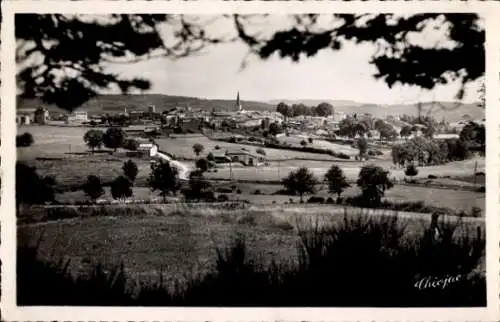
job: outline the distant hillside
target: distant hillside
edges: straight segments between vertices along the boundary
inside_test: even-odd
[[[306,99],[304,100],[274,100],[270,102],[276,105],[282,101],[289,105],[302,103],[309,106],[317,105],[322,102],[326,102],[332,104],[336,112],[341,112],[347,114],[351,114],[355,113],[360,114],[368,113],[378,118],[384,118],[390,115],[400,115],[404,114],[414,116],[418,115],[417,104],[400,104],[384,105],[361,103],[353,101],[343,100],[314,100]],[[485,117],[485,110],[476,104],[462,104],[458,105],[453,102],[442,102],[436,103],[428,102],[422,104],[422,115],[431,115],[438,120],[444,118],[450,122],[455,122],[463,118],[463,116],[468,115],[473,119],[481,119]],[[444,105],[443,109],[440,105]]]
[[[87,102],[80,109],[86,110],[91,114],[111,113],[123,111],[125,107],[129,110],[145,110],[150,103],[156,106],[157,112],[180,106],[185,107],[189,106],[195,109],[200,108],[206,110],[234,110],[235,100],[219,100],[157,94],[147,94],[143,95],[102,95]],[[384,118],[389,115],[400,115],[405,114],[414,116],[418,115],[416,104],[383,105],[358,103],[354,101],[338,100],[326,101],[334,106],[335,111],[350,114],[356,113],[358,114],[369,113],[378,118]],[[422,112],[425,116],[430,109],[430,114],[438,120],[444,118],[450,122],[458,121],[466,115],[473,119],[481,119],[485,117],[485,110],[476,104],[462,104],[455,108],[453,102],[440,102],[446,109],[440,108],[438,104],[428,103],[423,104]],[[241,101],[244,108],[249,110],[274,111],[279,100],[269,102]],[[35,108],[43,105],[51,111],[62,111],[56,107],[45,104],[38,99],[24,99],[18,98],[18,108]],[[284,100],[288,105],[302,103],[310,106],[319,104],[325,100]]]
[[[337,107],[356,106],[362,105],[362,103],[350,100],[328,100],[308,99],[305,99],[301,100],[273,100],[269,101],[269,103],[275,106],[281,102],[283,102],[288,105],[298,104],[302,103],[308,106],[316,106],[320,104],[321,103],[326,102],[332,104],[332,105]]]
[[[89,101],[80,107],[79,110],[87,110],[89,114],[96,114],[118,112],[123,111],[126,106],[128,111],[135,110],[146,110],[148,105],[155,105],[157,111],[161,111],[166,110],[180,106],[196,109],[200,108],[206,110],[235,110],[235,100],[216,100],[202,99],[190,97],[175,96],[156,94],[147,94],[145,95],[101,95]],[[17,108],[35,108],[40,106],[44,106],[50,111],[62,111],[55,106],[45,104],[39,99],[26,99],[18,98]],[[263,102],[247,101],[242,100],[241,103],[245,109],[252,110],[274,110],[274,106]]]

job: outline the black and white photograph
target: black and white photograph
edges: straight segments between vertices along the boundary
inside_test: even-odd
[[[92,13],[11,13],[13,48],[6,48],[15,59],[15,86],[10,93],[16,106],[2,105],[2,114],[9,113],[15,139],[15,175],[15,200],[7,223],[15,226],[14,305],[18,308],[52,307],[143,307],[145,312],[156,307],[311,308],[480,308],[491,314],[497,305],[487,300],[489,290],[487,264],[487,238],[487,219],[499,210],[487,206],[486,189],[491,174],[487,133],[498,128],[497,120],[487,119],[487,112],[496,101],[487,99],[487,20],[492,18],[483,11],[376,12],[248,13],[235,10],[217,13],[125,13],[99,12]],[[2,122],[2,140],[5,146],[6,126]],[[490,196],[498,202],[498,190]]]

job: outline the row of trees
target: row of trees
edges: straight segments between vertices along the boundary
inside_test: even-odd
[[[281,101],[276,107],[276,111],[283,115],[286,118],[290,117],[294,117],[303,115],[312,116],[320,116],[325,117],[334,114],[334,109],[332,105],[328,103],[323,102],[316,106],[307,106],[301,103],[299,104],[295,104],[289,105]]]
[[[417,162],[419,166],[423,166],[441,164],[453,161],[457,161],[464,160],[470,157],[472,149],[484,153],[485,151],[485,126],[471,122],[464,127],[460,133],[459,139],[437,140],[431,139],[424,137],[416,137],[402,144],[397,144],[392,147],[392,155],[393,163],[402,167]]]
[[[389,177],[389,172],[378,166],[372,165],[366,165],[361,168],[356,183],[361,190],[361,196],[367,205],[376,206],[380,204],[385,191],[393,187],[393,183]],[[307,167],[303,167],[291,172],[282,182],[286,190],[291,193],[300,195],[301,204],[303,201],[303,195],[309,193],[314,194],[317,190],[317,185],[321,183]],[[346,177],[341,168],[336,165],[332,165],[325,175],[323,182],[327,185],[329,193],[337,195],[337,201],[340,201],[341,195],[350,185]]]
[[[139,146],[138,142],[132,139],[127,139],[126,135],[122,128],[116,127],[112,127],[103,132],[102,130],[92,129],[86,132],[83,139],[87,146],[91,149],[92,153],[94,153],[95,149],[99,149],[103,146],[116,152],[117,148],[124,148],[133,151],[137,150],[138,146]]]

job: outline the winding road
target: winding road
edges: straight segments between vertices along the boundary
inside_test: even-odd
[[[179,173],[179,178],[182,180],[189,180],[189,175],[190,171],[189,167],[182,163],[173,159],[164,153],[163,153],[156,148],[157,149],[151,149],[150,154],[150,156],[154,158],[154,157],[167,161],[173,166],[178,169]]]

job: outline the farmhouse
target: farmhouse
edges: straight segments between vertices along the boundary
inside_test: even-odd
[[[240,162],[245,165],[248,166],[253,166],[258,164],[259,163],[264,162],[264,158],[263,156],[254,154],[248,151],[242,150],[228,150],[230,151],[226,151],[226,155],[230,158],[232,162]]]
[[[75,111],[68,115],[67,115],[65,120],[67,124],[72,123],[81,123],[88,122],[88,113],[85,111]]]
[[[27,125],[33,123],[42,124],[46,124],[47,121],[50,120],[50,115],[48,110],[42,107],[37,108],[21,108],[17,109],[16,114],[16,124]]]
[[[34,120],[35,116],[34,116],[36,109],[34,108],[18,108],[16,112],[16,123],[22,125],[27,125],[31,124]]]

